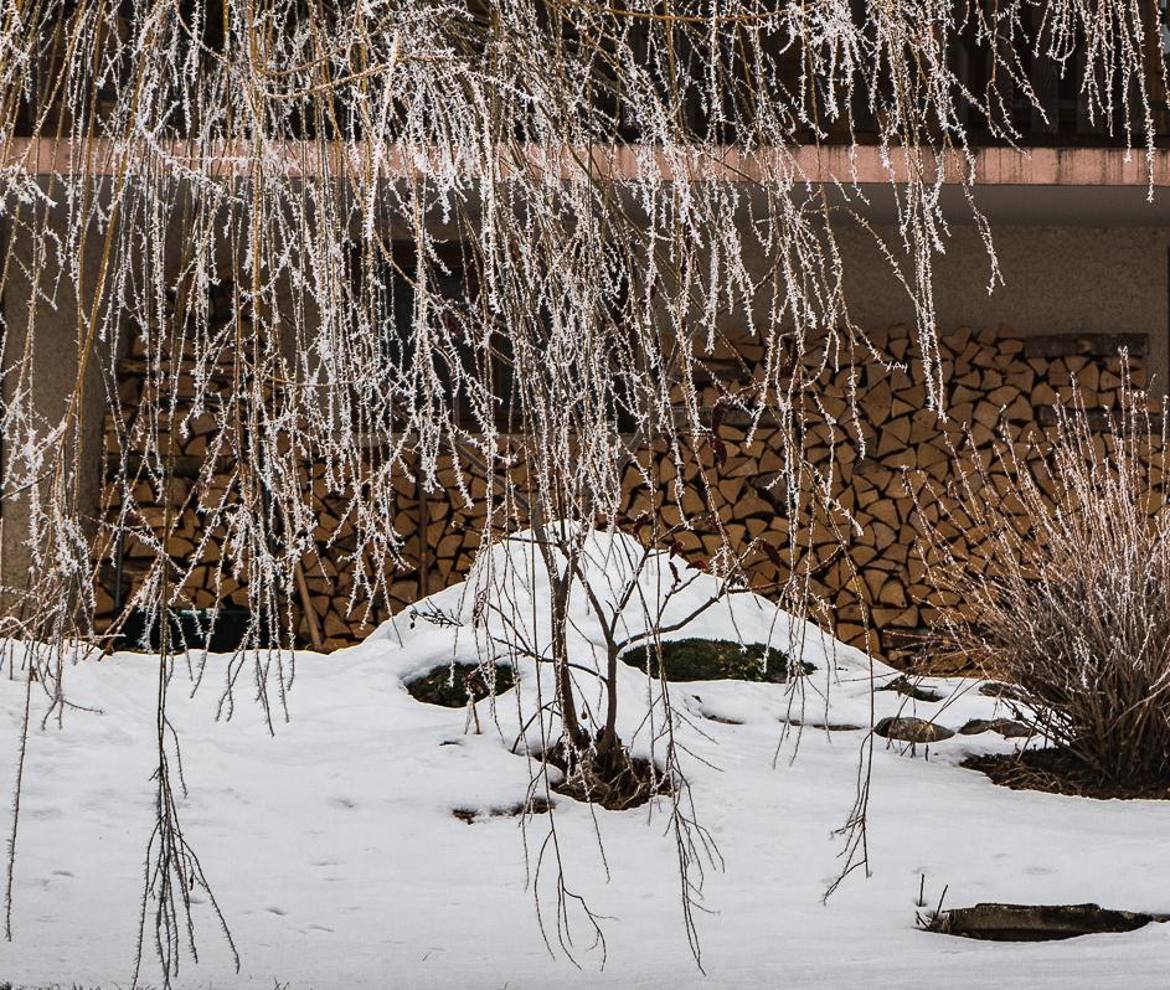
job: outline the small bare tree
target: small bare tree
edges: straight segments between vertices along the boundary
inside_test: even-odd
[[[715,562],[716,575],[679,566],[668,547],[676,532],[665,530],[656,544],[640,544],[627,534],[601,531],[555,519],[508,538],[497,568],[481,576],[477,588],[479,637],[486,660],[549,670],[554,695],[546,700],[537,695],[534,711],[521,710],[522,727],[512,748],[524,743],[537,762],[531,786],[545,793],[541,808],[549,814],[551,836],[556,834],[550,790],[610,810],[626,810],[658,797],[665,802],[679,853],[685,925],[696,960],[702,959],[694,916],[705,868],[723,863],[710,836],[697,819],[676,730],[682,716],[671,702],[667,664],[646,665],[650,698],[626,716],[635,736],[645,733],[640,756],[632,753],[619,725],[622,679],[629,676],[622,657],[639,648],[661,655],[663,641],[718,606],[730,606],[732,596],[747,592],[740,557]],[[598,938],[605,939],[600,923],[580,898],[567,897],[558,842],[554,848],[557,876],[557,931],[567,952],[567,904],[576,902],[587,915]],[[547,615],[540,584],[547,579]],[[734,631],[734,611],[728,607],[728,621]],[[536,887],[546,847],[542,845]],[[696,581],[706,586],[697,595]]]
[[[528,541],[536,548],[550,584],[548,645],[536,641],[517,622],[506,595],[488,595],[486,613],[499,619],[500,632],[491,638],[495,656],[553,665],[556,711],[561,734],[543,755],[567,771],[569,790],[580,798],[616,810],[642,803],[658,789],[657,770],[650,764],[634,762],[618,731],[620,659],[637,646],[661,647],[662,638],[683,629],[717,605],[728,604],[731,595],[748,590],[739,565],[724,569],[714,588],[699,601],[690,601],[684,613],[666,618],[672,607],[704,574],[694,569],[684,576],[667,549],[644,545],[635,551],[628,542],[558,520],[533,527],[528,535],[508,539]],[[601,640],[591,667],[569,658],[570,600],[575,590],[582,597]],[[603,703],[591,716],[582,711],[574,681],[582,674],[601,683]],[[658,667],[665,698],[666,668]],[[668,727],[673,713],[667,706],[663,716]]]

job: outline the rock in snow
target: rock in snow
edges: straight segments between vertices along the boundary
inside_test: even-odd
[[[889,739],[914,743],[931,743],[947,739],[953,736],[954,732],[940,725],[915,717],[888,717],[879,721],[873,729],[876,734]]]
[[[988,731],[997,733],[1005,738],[1027,738],[1033,735],[1033,730],[1021,721],[1005,718],[996,718],[994,719],[971,719],[958,730],[960,734],[967,735],[981,734]]]

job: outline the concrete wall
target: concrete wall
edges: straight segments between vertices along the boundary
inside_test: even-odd
[[[1066,226],[1024,227],[999,224],[992,232],[1004,284],[988,295],[987,288],[990,270],[987,253],[974,226],[956,226],[946,244],[946,255],[936,260],[934,293],[939,327],[944,334],[965,326],[978,328],[1003,324],[1020,336],[1059,333],[1141,333],[1149,335],[1151,388],[1160,392],[1167,391],[1170,330],[1168,271],[1170,228],[1130,227],[1105,228]],[[846,292],[854,319],[861,326],[883,327],[896,322],[913,324],[916,316],[910,300],[890,273],[870,237],[855,228],[840,232],[846,275]],[[888,243],[898,244],[896,229],[880,228]]]
[[[10,219],[3,230],[5,252],[12,248],[1,299],[5,333],[3,394],[5,403],[12,403],[19,390],[29,389],[32,410],[39,422],[38,435],[43,437],[48,427],[60,423],[76,389],[89,300],[79,307],[70,270],[51,252],[38,257],[33,239],[16,235]],[[107,405],[100,368],[110,362],[110,343],[96,339],[79,394],[74,428],[63,438],[65,471],[75,478],[78,501],[87,531],[92,535],[103,470],[103,421]],[[27,582],[32,554],[29,544],[31,503],[27,494],[5,499],[0,509],[3,539],[0,548],[0,586],[8,590],[2,600],[5,611],[13,611]],[[96,284],[100,265],[101,244],[92,238],[82,249],[79,268],[83,294]],[[50,227],[63,238],[66,224],[59,209],[51,214]],[[6,448],[2,454],[6,467],[13,462],[14,451]],[[24,362],[26,373],[15,370]]]

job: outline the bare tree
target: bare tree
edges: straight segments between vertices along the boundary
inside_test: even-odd
[[[20,672],[48,689],[58,715],[64,711],[62,644],[94,637],[94,576],[123,539],[147,548],[151,564],[125,606],[167,631],[211,532],[223,534],[215,581],[245,586],[252,620],[244,646],[221,672],[225,712],[243,675],[275,719],[290,683],[305,560],[316,550],[309,464],[353,520],[354,608],[388,600],[387,575],[404,557],[403,534],[394,529],[394,482],[407,475],[433,491],[451,476],[466,502],[484,502],[484,553],[497,533],[558,520],[616,526],[631,430],[684,466],[684,438],[711,434],[707,367],[732,314],[758,342],[764,358],[719,399],[755,429],[765,417],[781,426],[778,496],[795,521],[829,488],[805,456],[803,418],[821,373],[866,336],[850,317],[836,235],[841,224],[865,224],[860,186],[812,183],[801,149],[872,126],[897,197],[895,241],[880,245],[913,302],[934,404],[941,396],[930,269],[948,234],[940,196],[945,177],[957,175],[989,248],[990,282],[998,280],[988,230],[974,204],[965,112],[974,107],[1000,139],[1017,137],[997,79],[1033,98],[1018,53],[1024,49],[1062,69],[1084,55],[1083,92],[1090,114],[1153,142],[1150,80],[1165,79],[1161,49],[1138,0],[882,3],[641,0],[617,6],[561,0],[147,0],[18,0],[0,9],[0,213],[6,224],[0,291],[26,295],[20,324],[4,326],[1,498],[27,515],[28,571],[8,581],[3,632],[30,640]],[[40,402],[46,320],[58,305],[76,309],[76,381],[59,410]],[[86,519],[84,481],[100,411],[108,406],[121,449],[113,468],[120,509],[113,522]],[[166,677],[159,685],[158,828],[148,878],[184,860],[169,782],[177,755],[165,715]],[[140,505],[138,491],[172,492],[179,468],[175,444],[198,421],[211,422],[206,458],[193,468],[186,502],[156,519]],[[144,400],[132,424],[120,418],[116,362],[129,339],[144,353]],[[948,50],[959,31],[974,36],[995,69],[981,92],[954,74]],[[198,508],[202,525],[198,551],[178,559],[167,550],[182,508]],[[167,670],[184,656],[197,682],[208,667],[164,634]],[[160,945],[175,945],[183,911],[159,908]],[[799,611],[807,595],[798,581],[780,596]],[[1036,7],[1042,26],[1028,34],[1024,14]]]
[[[664,800],[678,852],[684,923],[696,961],[702,961],[695,916],[706,868],[723,864],[713,840],[699,821],[690,796],[684,746],[676,739],[676,727],[688,717],[671,703],[667,665],[662,662],[663,638],[684,629],[715,607],[726,607],[729,626],[735,626],[731,597],[748,592],[739,559],[720,562],[717,576],[680,566],[667,548],[673,533],[668,530],[657,541],[640,545],[623,534],[608,534],[557,519],[508,538],[497,568],[480,575],[476,587],[481,652],[490,662],[550,668],[553,696],[545,701],[538,691],[534,706],[518,711],[523,723],[512,749],[523,743],[536,759],[531,788],[543,793],[549,840],[542,844],[534,884],[539,899],[541,874],[550,840],[556,868],[556,931],[562,947],[570,952],[568,908],[572,903],[585,913],[597,938],[605,940],[601,925],[583,898],[568,895],[550,790],[605,809],[626,810],[660,797]],[[645,668],[650,701],[625,716],[634,736],[643,735],[641,756],[633,754],[619,725],[620,683],[629,670],[625,655],[640,648],[659,659]],[[539,613],[545,598],[536,590],[542,575],[547,581],[547,616]],[[574,594],[583,602],[586,621],[571,607]],[[582,654],[581,638],[596,645]],[[785,663],[785,653],[775,650],[776,662]]]

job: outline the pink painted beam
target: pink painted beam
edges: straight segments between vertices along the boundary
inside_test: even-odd
[[[16,168],[29,174],[111,176],[188,169],[213,179],[252,176],[258,169],[263,176],[365,178],[375,173],[381,178],[404,178],[441,169],[450,154],[442,149],[408,151],[400,146],[285,141],[265,143],[259,153],[246,142],[222,143],[203,148],[184,141],[130,142],[41,138],[13,138],[0,146],[0,169]],[[878,146],[804,146],[747,154],[733,147],[698,152],[638,145],[594,148],[559,146],[548,149],[530,145],[501,151],[499,174],[505,177],[521,169],[558,174],[562,180],[583,179],[590,170],[598,177],[619,181],[654,179],[670,182],[682,174],[705,181],[755,182],[765,177],[782,177],[798,183],[885,183],[904,180],[914,171],[931,182],[939,162],[930,151],[908,152],[893,148],[887,162]],[[973,152],[976,185],[1146,187],[1151,181],[1154,187],[1170,186],[1170,151],[1159,149],[1148,162],[1144,149],[1080,148],[984,148]],[[958,184],[971,165],[957,152],[943,156],[944,183]]]

